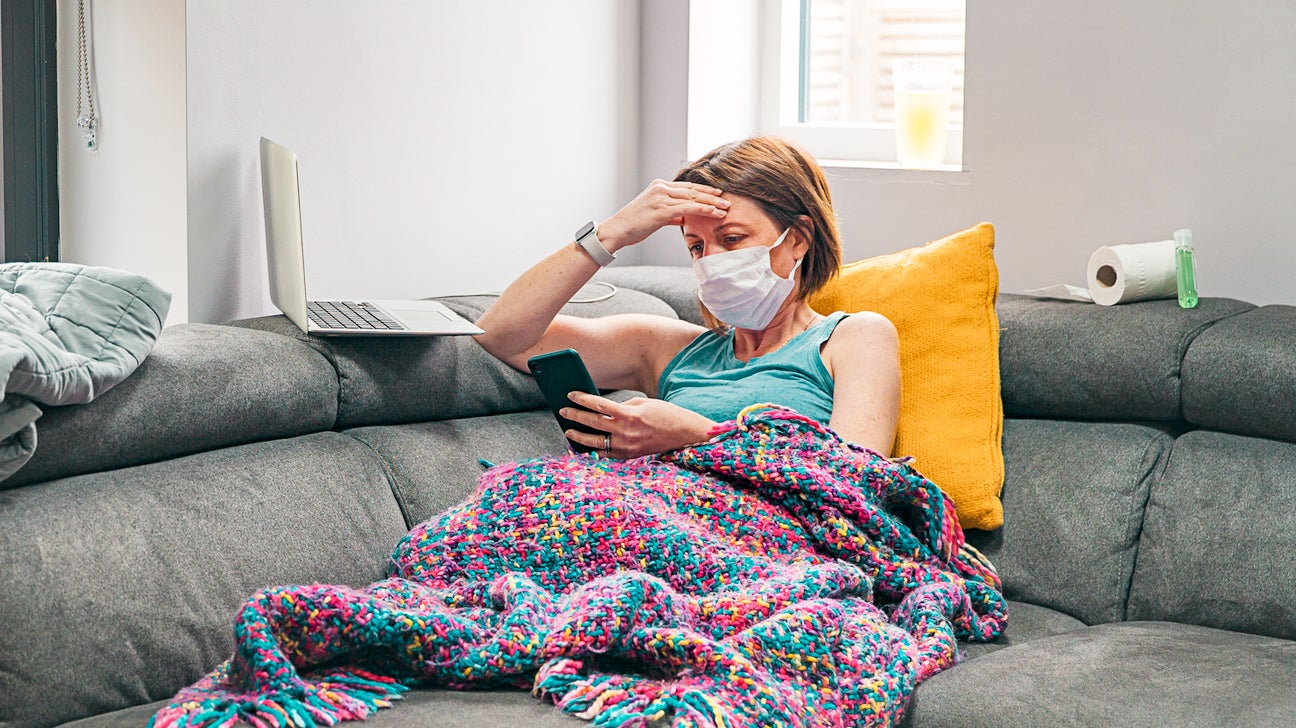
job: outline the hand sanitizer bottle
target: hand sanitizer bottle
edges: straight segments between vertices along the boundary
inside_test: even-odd
[[[1190,229],[1181,229],[1174,232],[1178,304],[1183,308],[1194,308],[1199,301],[1196,285],[1194,254]]]

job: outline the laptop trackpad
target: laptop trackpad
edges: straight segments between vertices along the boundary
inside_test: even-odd
[[[379,302],[382,306],[407,324],[415,327],[432,324],[441,324],[456,319],[446,315],[445,310],[440,303],[430,301],[426,302],[418,301],[403,301],[399,302]]]
[[[437,301],[429,300],[377,300],[370,302],[384,309],[397,318],[406,326],[409,333],[465,335],[473,335],[482,333],[481,329]]]

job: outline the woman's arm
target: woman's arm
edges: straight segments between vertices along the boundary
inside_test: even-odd
[[[655,314],[623,314],[597,318],[588,318],[560,315],[554,318],[539,342],[516,357],[516,362],[505,359],[508,364],[527,372],[526,360],[533,355],[566,348],[575,349],[581,356],[596,386],[601,390],[630,389],[654,396],[656,392],[657,378],[673,356],[705,330],[696,324]]]
[[[823,350],[824,361],[834,379],[833,409],[829,425],[846,439],[884,455],[890,456],[894,442],[899,413],[901,390],[898,337],[894,325],[885,317],[875,313],[866,312],[848,316],[839,323]]]
[[[637,343],[628,337],[655,336],[669,331],[671,345],[682,338],[681,348],[691,337],[676,326],[646,323],[639,317],[610,317],[606,319],[583,319],[558,316],[558,311],[600,268],[582,248],[569,243],[531,268],[514,281],[476,323],[486,332],[474,338],[484,349],[515,368],[526,371],[526,360],[535,354],[567,347],[578,349],[597,384],[602,387],[637,386],[644,383],[646,362],[627,355],[626,344]],[[656,180],[637,197],[599,226],[598,238],[603,246],[613,253],[640,242],[663,226],[681,224],[684,216],[699,215],[724,216],[729,205],[716,188],[691,183]]]

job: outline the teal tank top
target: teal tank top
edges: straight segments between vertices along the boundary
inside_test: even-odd
[[[820,348],[848,313],[835,312],[791,339],[776,351],[742,362],[734,354],[734,332],[708,331],[700,335],[676,355],[665,368],[658,382],[658,398],[698,413],[716,422],[731,420],[745,407],[759,403],[771,403],[784,406],[824,424],[828,423],[832,412],[834,383],[820,355]]]

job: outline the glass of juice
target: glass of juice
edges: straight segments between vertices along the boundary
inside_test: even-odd
[[[914,168],[935,168],[943,164],[945,158],[953,72],[950,64],[939,60],[917,59],[901,59],[894,62],[893,71],[897,143],[897,159],[901,167]]]

